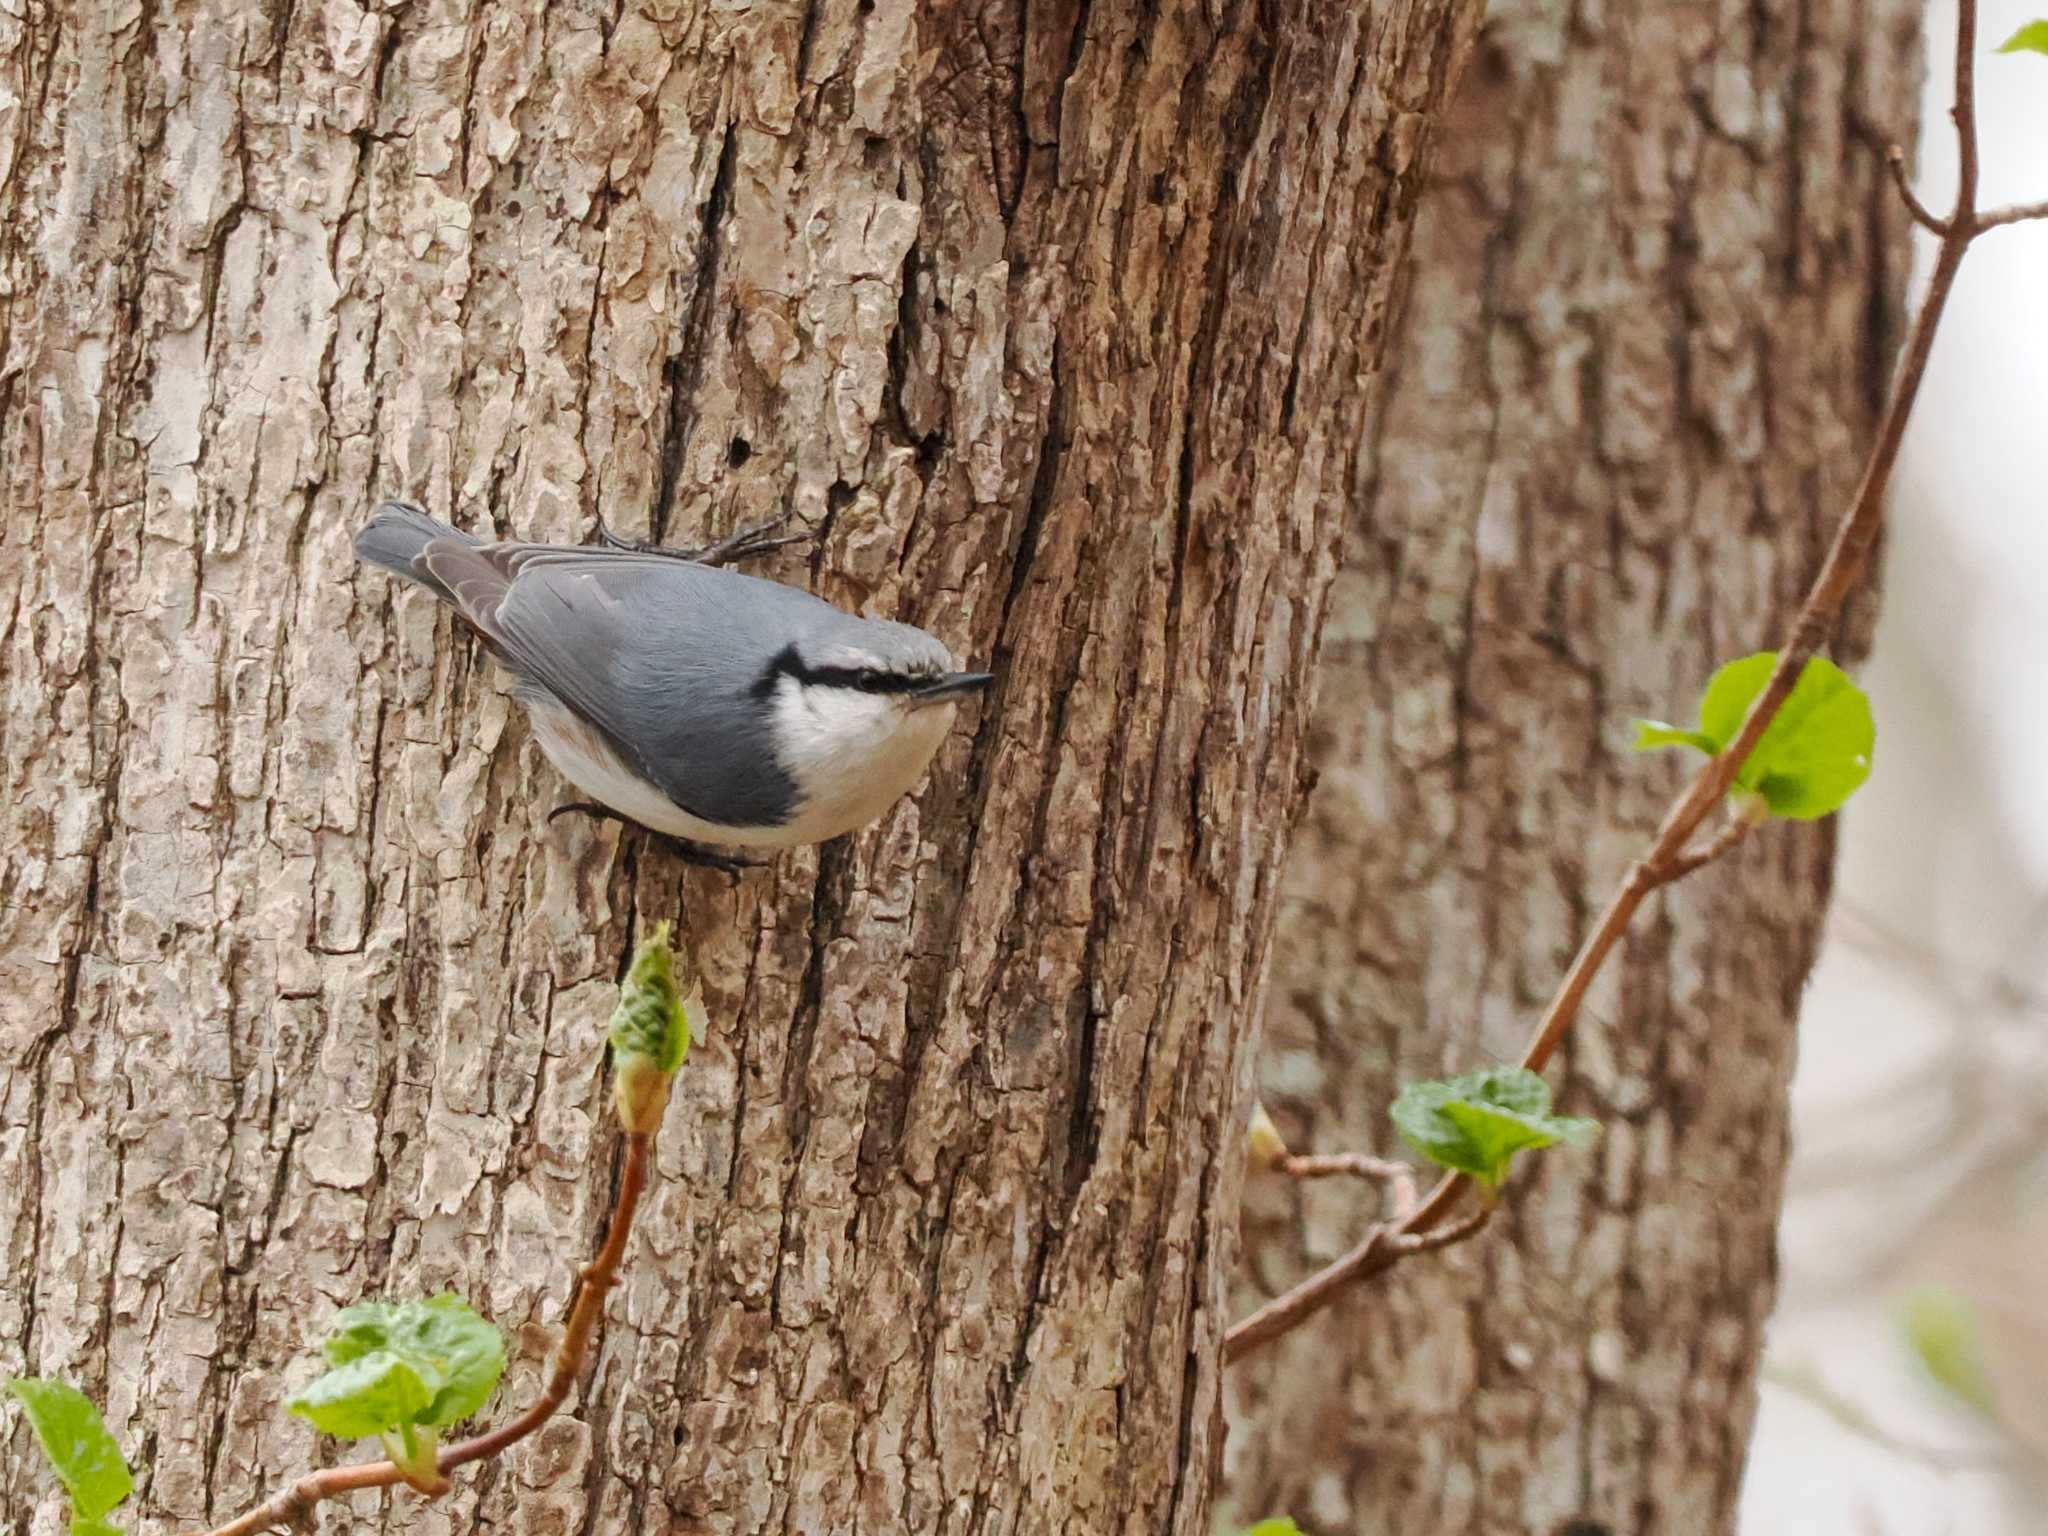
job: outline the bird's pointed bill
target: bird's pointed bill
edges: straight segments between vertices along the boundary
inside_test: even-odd
[[[918,706],[952,702],[961,697],[981,691],[993,681],[991,673],[963,672],[950,674],[918,689],[909,696],[912,703]]]

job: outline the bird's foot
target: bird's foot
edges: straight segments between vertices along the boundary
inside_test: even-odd
[[[551,823],[562,814],[574,812],[588,815],[594,819],[615,821],[641,830],[684,862],[696,866],[718,870],[736,879],[744,870],[766,867],[769,861],[749,859],[647,827],[600,803],[586,801],[565,803],[554,808],[546,819]]]
[[[793,511],[785,510],[774,517],[735,532],[709,544],[685,550],[666,547],[649,540],[630,539],[614,534],[599,515],[597,531],[600,541],[609,548],[644,554],[651,554],[711,566],[724,566],[758,558],[781,548],[810,541],[816,535],[809,530],[778,537],[768,537],[793,519]]]
[[[606,806],[596,802],[584,801],[563,803],[550,811],[546,819],[551,824],[562,815],[572,813],[584,814],[595,820],[609,820],[634,825],[626,817]]]
[[[736,880],[746,870],[768,867],[769,861],[747,858],[693,841],[666,834],[650,832],[650,836],[656,839],[681,861],[696,866],[721,871]]]

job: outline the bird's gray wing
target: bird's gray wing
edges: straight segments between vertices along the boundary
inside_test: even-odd
[[[768,827],[786,822],[800,808],[798,787],[775,753],[770,716],[774,660],[803,624],[838,618],[836,612],[803,592],[751,577],[655,555],[540,545],[457,546],[437,539],[421,557],[472,622],[494,642],[506,665],[597,728],[624,761],[700,821]]]

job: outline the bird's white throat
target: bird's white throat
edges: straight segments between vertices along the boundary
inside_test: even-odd
[[[917,783],[951,728],[956,713],[952,704],[911,707],[903,695],[801,683],[792,677],[779,679],[774,698],[776,752],[797,784],[802,805],[796,817],[780,831],[791,841],[821,841],[876,819]]]

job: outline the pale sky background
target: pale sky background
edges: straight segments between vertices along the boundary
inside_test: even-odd
[[[1801,1062],[1793,1093],[1796,1151],[1781,1238],[1782,1286],[1743,1504],[1742,1536],[2038,1536],[2048,1528],[2048,794],[2048,503],[2041,467],[2048,444],[2048,224],[1992,231],[1973,246],[1959,276],[1910,429],[1893,508],[1876,651],[1863,679],[1874,697],[1880,734],[1872,780],[1845,811],[1836,903],[1801,1025]],[[1982,204],[2048,199],[2048,58],[1990,52],[2024,22],[2048,13],[2048,0],[1987,0],[1980,12],[1979,114]],[[1896,1310],[1901,1293],[1929,1281],[1955,1286],[1975,1303],[2006,1425],[1993,1428],[1928,1385],[1902,1341]],[[1952,198],[1956,157],[1950,122],[1953,2],[1929,7],[1929,69],[1916,187],[1937,212]],[[1932,240],[1922,235],[1917,272],[1924,278]]]

